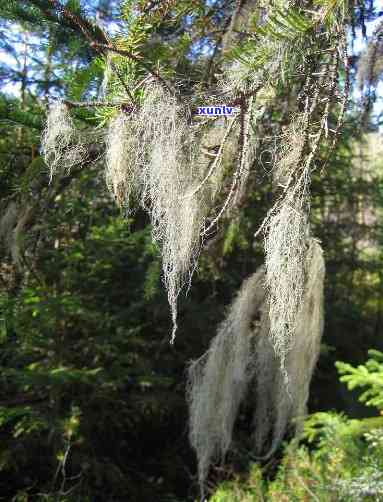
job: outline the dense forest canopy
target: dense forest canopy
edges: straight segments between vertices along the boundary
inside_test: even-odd
[[[383,4],[357,0],[272,1],[266,0],[124,0],[16,0],[0,2],[0,307],[1,378],[0,395],[0,500],[98,501],[265,500],[383,500],[383,345],[381,336],[383,317],[382,230],[383,186],[381,83],[383,72]]]

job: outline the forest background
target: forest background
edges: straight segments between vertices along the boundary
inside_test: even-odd
[[[60,97],[76,102],[97,99],[102,92],[105,64],[75,23],[71,23],[53,0],[0,1],[0,193],[1,197],[0,332],[0,500],[121,501],[168,501],[195,500],[198,494],[195,458],[188,442],[185,371],[190,360],[199,357],[206,349],[240,284],[263,260],[262,242],[253,237],[270,204],[271,188],[272,140],[261,145],[249,179],[250,187],[240,211],[220,225],[219,232],[205,246],[189,295],[180,299],[177,343],[169,345],[171,326],[167,299],[162,287],[159,251],[152,241],[148,218],[141,210],[126,219],[104,186],[103,153],[95,146],[87,161],[51,182],[41,154],[40,142],[49,103]],[[322,243],[326,260],[325,327],[319,362],[311,386],[308,421],[303,442],[292,454],[287,445],[267,464],[256,463],[248,446],[249,417],[245,406],[236,425],[235,443],[225,465],[211,469],[208,491],[217,502],[228,500],[383,500],[383,424],[378,413],[383,407],[382,325],[383,321],[382,217],[383,201],[383,146],[380,131],[379,74],[362,106],[357,77],[358,50],[367,45],[365,29],[371,35],[380,18],[379,3],[354,2],[356,49],[352,52],[352,29],[350,25],[350,57],[352,90],[341,138],[322,176],[313,178],[311,220],[314,234]],[[69,0],[64,8],[91,23],[97,36],[97,25],[114,37],[121,37],[137,57],[170,77],[181,76],[185,92],[197,83],[212,85],[222,62],[220,46],[236,3],[221,0],[142,1]],[[265,119],[264,130],[273,139],[281,128],[292,90],[280,90],[279,104]],[[79,127],[99,130],[106,116],[95,109],[76,108],[74,112]],[[351,386],[368,385],[376,399],[367,408],[339,379],[338,370],[351,377]],[[337,367],[336,360],[354,365]],[[364,365],[370,349],[370,365]]]

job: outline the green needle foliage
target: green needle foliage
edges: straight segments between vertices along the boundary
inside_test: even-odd
[[[341,375],[340,381],[347,384],[348,389],[352,390],[356,388],[365,388],[367,387],[359,397],[359,400],[369,406],[377,407],[379,410],[383,410],[383,353],[379,351],[371,349],[368,353],[370,357],[364,365],[359,365],[355,367],[350,364],[339,362],[335,363],[338,371]]]

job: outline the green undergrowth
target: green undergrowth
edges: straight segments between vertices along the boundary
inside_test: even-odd
[[[273,480],[266,480],[267,468],[261,468],[258,463],[251,464],[247,478],[239,478],[221,484],[210,499],[211,502],[255,502],[268,501],[273,502],[318,501],[322,502],[375,501],[383,501],[383,417],[378,417],[374,420],[369,419],[354,421],[333,413],[324,413],[311,416],[309,420],[323,420],[321,433],[323,436],[318,447],[311,451],[307,445],[296,447],[286,447],[284,457]],[[355,434],[355,425],[359,427],[360,434]]]
[[[283,458],[275,473],[272,461],[262,467],[257,463],[250,463],[247,475],[220,484],[210,498],[210,502],[294,502],[313,501],[322,502],[383,501],[383,413],[382,409],[383,385],[383,354],[377,351],[369,351],[370,358],[365,364],[354,367],[348,364],[336,363],[342,382],[346,383],[349,389],[361,388],[363,392],[359,397],[359,401],[378,410],[377,416],[360,419],[352,419],[342,414],[333,412],[320,412],[312,414],[306,419],[302,439],[299,444],[285,445]]]

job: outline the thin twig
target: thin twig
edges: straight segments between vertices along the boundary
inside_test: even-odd
[[[190,193],[186,194],[183,198],[184,199],[190,198],[197,194],[211,176],[221,160],[221,158],[224,146],[232,128],[236,120],[234,119],[230,121],[229,125],[226,130],[220,145],[219,149],[211,166],[208,172],[205,177],[197,187]]]
[[[327,122],[331,97],[333,96],[336,85],[336,77],[339,61],[339,59],[336,55],[333,69],[330,73],[330,86],[328,98],[320,123],[320,127],[315,135],[315,139],[310,148],[310,151],[303,166],[302,171],[298,179],[293,175],[296,173],[291,173],[283,188],[283,192],[279,196],[276,201],[266,215],[262,223],[254,234],[254,239],[267,228],[271,217],[279,208],[281,203],[285,198],[286,194],[294,182],[294,190],[299,187],[301,183],[309,174],[309,169],[319,147],[320,141],[327,127]],[[317,88],[311,103],[309,105],[308,97],[306,97],[305,114],[307,115],[305,120],[306,126],[306,136],[308,132],[307,127],[318,103],[319,92],[321,86],[317,84]],[[308,82],[304,87],[308,90],[309,84]],[[320,81],[322,81],[322,77],[320,77]]]
[[[103,100],[99,100],[79,102],[67,100],[66,101],[65,99],[61,101],[69,108],[80,108],[103,107],[121,107],[126,106],[126,103],[122,102],[114,102]]]
[[[209,232],[216,224],[222,216],[226,210],[235,192],[243,170],[245,161],[244,150],[246,146],[246,143],[244,139],[245,127],[245,122],[242,117],[241,125],[241,138],[243,138],[241,147],[239,167],[237,169],[234,174],[232,184],[228,195],[224,203],[219,212],[204,231],[203,230],[202,236],[206,236]],[[247,112],[246,107],[246,99],[243,94],[241,102],[241,117]]]
[[[234,107],[238,105],[241,105],[243,99],[248,99],[246,98],[254,97],[262,87],[263,84],[259,84],[257,87],[252,90],[242,94],[242,95],[234,99],[233,101],[225,106]]]
[[[312,496],[315,501],[320,502],[319,498],[318,498],[315,494],[304,482],[298,474],[299,473],[295,472],[295,476],[296,478],[306,490],[308,493],[308,494]]]
[[[240,171],[239,176],[242,180],[242,184],[246,183],[247,177],[243,176],[248,158],[249,138],[249,134],[251,114],[253,104],[254,96],[251,96],[247,105],[244,99],[243,103],[243,112],[240,117],[241,121],[240,138]],[[241,187],[240,187],[236,194],[235,204],[239,204],[239,199],[238,195],[241,196]]]

